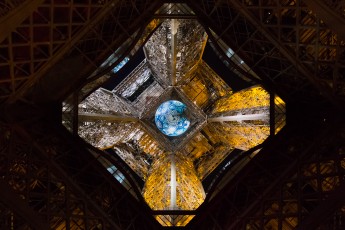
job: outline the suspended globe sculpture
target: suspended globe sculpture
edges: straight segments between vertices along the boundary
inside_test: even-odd
[[[184,113],[187,107],[185,104],[179,101],[175,100],[170,100],[161,104],[158,108],[155,114],[155,122],[158,129],[164,134],[168,136],[178,136],[186,132],[189,127],[190,123],[190,122]]]

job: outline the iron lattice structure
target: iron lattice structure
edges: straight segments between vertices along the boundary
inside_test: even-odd
[[[173,9],[159,1],[62,1],[5,1],[1,2],[0,25],[0,95],[1,99],[0,118],[1,195],[0,206],[0,225],[6,228],[39,229],[160,229],[151,215],[168,215],[172,213],[151,211],[142,202],[135,183],[129,175],[130,171],[120,159],[103,158],[122,169],[129,181],[129,192],[112,176],[104,168],[101,154],[63,129],[60,117],[60,103],[70,95],[66,109],[71,113],[70,127],[76,134],[78,127],[77,113],[79,101],[108,78],[104,73],[119,63],[135,48],[143,44],[140,38],[143,33],[149,34],[156,26],[160,19],[168,17],[183,18],[197,18],[205,28],[212,43],[229,67],[242,74],[249,81],[257,82],[281,96],[290,108],[286,128],[260,145],[261,151],[257,156],[255,148],[233,160],[237,166],[224,169],[211,184],[205,203],[197,210],[180,215],[196,215],[187,227],[194,229],[306,229],[340,229],[344,227],[344,130],[343,121],[345,57],[344,52],[344,6],[342,1],[312,0],[285,0],[185,1],[193,12]],[[225,51],[223,42],[231,47],[260,78],[240,67]],[[101,66],[102,62],[113,53],[117,57],[116,62]]]

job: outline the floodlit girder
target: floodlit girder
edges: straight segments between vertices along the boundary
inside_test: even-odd
[[[36,10],[38,6],[42,4],[45,0],[25,0],[27,1],[22,0],[17,2],[22,2],[13,9],[10,9],[8,13],[5,15],[1,15],[0,13],[0,43],[13,31],[30,15]],[[7,3],[3,3],[1,4],[5,4]],[[3,5],[0,7],[4,7]]]
[[[188,74],[200,60],[202,55],[205,44],[207,38],[204,30],[196,20],[172,19],[171,20],[167,19],[162,24],[155,32],[144,46],[145,55],[150,65],[150,67],[157,77],[167,84],[172,86],[182,84],[184,80],[188,77]]]
[[[188,98],[201,109],[205,111],[217,100],[223,96],[231,93],[231,89],[217,74],[214,70],[207,65],[207,63],[202,60],[198,63],[196,71],[190,71],[193,73],[188,73],[188,76],[180,87],[181,89]]]
[[[215,104],[213,108],[212,114],[216,116],[219,114],[224,115],[238,115],[239,113],[244,115],[258,113],[267,113],[270,105],[270,95],[265,89],[260,86],[255,86],[239,91],[233,94],[228,94],[218,100]]]
[[[188,6],[186,3],[164,3],[161,7],[154,15],[155,18],[170,19],[197,19],[197,17],[194,13]]]
[[[121,122],[116,120],[114,121],[100,120],[96,120],[83,122],[79,122],[78,127],[78,135],[85,139],[88,142],[94,146],[101,149],[106,149],[111,147],[117,144],[122,142],[132,136],[130,135],[136,129],[137,125],[135,122]]]
[[[177,59],[177,32],[179,24],[177,20],[175,19],[171,19],[171,41],[170,39],[171,45],[170,43],[171,51],[171,57],[170,62],[171,74],[170,72],[171,85],[174,86],[176,85],[176,69]]]
[[[234,150],[233,146],[228,142],[223,134],[210,123],[208,123],[202,130],[202,131],[195,134],[194,138],[189,141],[185,146],[183,153],[187,156],[193,161],[196,172],[199,179],[203,180],[216,169],[216,167]]]
[[[78,119],[80,122],[91,121],[103,120],[104,121],[111,121],[134,122],[138,121],[138,118],[136,117],[126,115],[122,114],[116,114],[118,115],[110,114],[106,114],[88,113],[78,113]]]
[[[171,210],[175,210],[178,209],[177,204],[177,200],[176,196],[177,191],[176,170],[175,156],[174,155],[170,155],[170,166],[171,170],[170,177],[170,191],[171,189],[170,196],[170,208]]]
[[[235,121],[242,122],[240,121],[258,120],[268,120],[269,118],[269,114],[267,113],[262,113],[260,114],[250,114],[242,115],[226,116],[212,117],[208,119],[208,122],[218,122],[231,121]]]
[[[201,205],[205,197],[205,193],[201,182],[197,177],[196,173],[193,167],[193,163],[186,157],[179,153],[165,153],[165,154],[156,159],[152,167],[151,172],[145,184],[143,191],[143,196],[145,200],[153,210],[194,210]],[[178,226],[178,223],[171,222],[173,226]]]
[[[127,101],[120,97],[104,89],[100,88],[95,91],[87,97],[82,101],[76,101],[77,105],[72,105],[76,108],[78,108],[78,113],[93,113],[107,115],[107,114],[112,115],[135,116],[136,116],[135,112],[131,105]],[[64,106],[67,107],[67,105]]]
[[[130,60],[132,56],[140,50],[148,38],[155,29],[161,23],[159,19],[154,19],[144,28],[140,28],[135,32],[133,36],[129,37],[126,41],[122,43],[120,47],[113,53],[101,64],[96,71],[94,71],[85,83],[84,82],[80,91],[80,97],[83,98],[95,89],[103,84],[107,80],[111,77],[116,77],[116,73]],[[114,42],[114,47],[116,44]]]
[[[192,14],[181,14],[177,15],[165,14],[155,14],[154,17],[158,19],[189,19],[196,20],[197,18],[197,16]]]
[[[229,144],[235,148],[243,150],[248,150],[262,143],[269,137],[270,133],[270,126],[264,122],[258,125],[258,120],[250,120],[250,122],[242,122],[242,123],[235,121],[234,123],[228,124],[226,122],[220,123],[218,122],[214,123],[214,125],[224,137],[228,142]]]
[[[345,17],[328,6],[324,1],[320,0],[304,0],[308,7],[314,11],[325,23],[329,28],[336,32],[341,40],[345,41],[345,30],[343,29],[345,26]]]

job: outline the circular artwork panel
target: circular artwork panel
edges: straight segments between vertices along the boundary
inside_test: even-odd
[[[184,113],[186,109],[187,108],[185,104],[179,101],[175,100],[170,100],[161,104],[158,108],[155,114],[155,122],[158,129],[164,134],[168,136],[178,136],[186,132],[189,127],[190,123],[190,122]]]

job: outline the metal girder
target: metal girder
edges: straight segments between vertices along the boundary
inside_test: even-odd
[[[4,16],[0,17],[0,43],[13,31],[28,17],[32,14],[32,12],[36,10],[38,6],[42,4],[45,0],[37,0],[29,1],[31,0],[26,0],[26,1],[22,3],[14,9]]]
[[[312,229],[316,229],[328,218],[333,215],[335,211],[342,207],[345,203],[345,199],[344,195],[345,191],[345,185],[344,181],[340,181],[341,185],[327,195],[327,196],[318,206],[318,207],[311,212],[310,215],[299,224],[296,229],[299,230],[308,229],[308,228]]]
[[[140,33],[144,32],[144,36],[148,36],[149,30],[145,32],[145,27],[149,22],[154,12],[163,4],[159,1],[155,0],[154,2],[150,1],[145,1],[142,3],[145,8],[140,10],[143,12],[139,12],[137,7],[135,11],[139,14],[136,18],[136,15],[128,15],[132,17],[125,18],[128,21],[118,21],[112,22],[117,25],[117,26],[120,31],[112,31],[114,39],[109,43],[107,49],[101,50],[96,58],[92,57],[87,57],[96,59],[90,61],[92,65],[88,66],[81,74],[83,78],[87,78],[90,76],[85,76],[96,67],[98,67],[95,60],[102,61],[107,58],[109,54],[114,54],[111,52],[118,52],[120,49],[123,55],[128,52],[133,52],[132,48],[136,45],[138,45],[136,42],[142,38]],[[88,53],[78,47],[74,47],[83,55],[88,56]],[[110,35],[97,34],[100,32],[94,29],[93,32],[103,40],[102,36],[108,36]],[[132,43],[127,44],[128,47],[123,47],[124,44],[128,43],[129,39]],[[131,6],[136,5],[135,0],[130,0],[132,1]],[[106,19],[100,23],[106,24],[107,20]],[[104,73],[109,72],[109,68],[108,70],[102,71]],[[124,25],[121,23],[128,23],[128,25]],[[142,43],[138,43],[141,48]],[[126,0],[121,4],[125,4]],[[113,19],[116,20],[119,16]],[[110,42],[105,40],[105,43]],[[130,11],[130,8],[126,9]],[[138,32],[138,34],[134,33]]]
[[[120,230],[122,228],[112,220],[108,218],[107,219],[107,214],[105,212],[96,202],[91,199],[87,193],[72,180],[71,175],[69,175],[51,158],[46,154],[46,150],[45,150],[38,144],[33,140],[29,133],[28,133],[23,129],[20,127],[16,127],[16,132],[17,132],[28,141],[32,143],[32,145],[36,150],[37,153],[44,159],[45,163],[49,165],[54,172],[55,173],[59,175],[66,183],[66,185],[72,188],[74,192],[76,192],[83,200],[87,201],[88,205],[105,219],[112,227],[112,228]],[[54,156],[57,153],[53,153]],[[74,210],[69,210],[72,211]]]
[[[343,29],[345,26],[345,18],[343,17],[332,9],[326,4],[323,1],[319,0],[303,0],[307,5],[307,6],[311,9],[324,21],[326,25],[337,33],[340,38],[341,39],[345,41],[345,30]]]
[[[224,58],[231,66],[231,67],[235,69],[246,78],[247,78],[251,81],[258,84],[264,84],[267,88],[268,87],[267,84],[265,85],[265,82],[253,76],[249,73],[245,71],[241,68],[233,61],[226,55],[224,53],[218,43],[216,42],[217,40],[213,35],[210,30],[209,28],[205,28],[205,29],[208,34],[208,35],[213,42],[213,44],[219,53],[222,53],[222,58]]]
[[[240,121],[257,120],[268,120],[266,119],[270,116],[269,115],[268,113],[262,113],[258,114],[249,114],[243,115],[225,116],[213,117],[208,119],[208,122],[216,122],[233,121],[237,121],[242,122]]]
[[[177,37],[178,23],[176,19],[172,19],[171,22],[171,38],[170,43],[171,49],[170,68],[170,75],[171,85],[174,86],[176,85],[176,66],[177,60],[176,62],[177,56]]]
[[[260,83],[272,91],[278,92],[280,96],[285,97],[284,99],[288,98],[292,92],[281,87],[278,87],[279,83],[273,79],[274,75],[268,72],[276,73],[277,72],[283,73],[280,69],[276,71],[276,66],[268,65],[267,69],[271,67],[271,71],[262,71],[264,66],[266,66],[261,63],[270,58],[270,54],[275,48],[271,51],[263,50],[269,43],[270,47],[272,45],[265,40],[263,41],[256,38],[262,36],[259,32],[257,28],[253,27],[248,29],[247,33],[242,32],[244,28],[247,29],[246,20],[236,11],[233,12],[229,4],[224,4],[224,1],[214,1],[214,5],[208,1],[201,4],[197,4],[193,2],[189,2],[193,6],[193,10],[197,13],[199,19],[205,28],[214,46],[222,55],[229,64],[233,68],[246,78],[254,82]],[[213,36],[211,30],[220,35],[220,37],[239,57],[245,61],[250,67],[262,80],[260,80],[241,68],[228,57],[220,47],[218,43],[218,39]],[[246,47],[243,46],[247,43]],[[279,60],[283,62],[285,60]]]
[[[18,192],[25,197],[28,204],[48,220],[51,228],[55,229],[64,224],[68,230],[76,224],[85,229],[90,229],[99,223],[104,229],[136,229],[140,224],[145,223],[146,229],[156,229],[157,223],[150,219],[149,213],[142,204],[140,200],[136,200],[127,189],[133,190],[133,186],[126,189],[116,180],[97,159],[91,155],[90,150],[85,149],[84,145],[73,139],[72,135],[61,127],[57,129],[53,119],[49,122],[45,118],[52,117],[49,111],[43,109],[35,115],[38,119],[34,119],[22,121],[16,116],[7,113],[19,113],[21,109],[29,110],[14,103],[11,110],[1,114],[1,118],[13,121],[0,125],[1,134],[0,139],[0,158],[5,160],[1,161],[0,172],[10,184],[16,187],[24,185],[21,179],[16,182],[15,178],[24,178],[30,182],[38,180],[37,184],[49,187],[42,190],[25,188]],[[23,170],[14,175],[13,166],[18,170],[29,169],[23,177]],[[66,202],[61,204],[61,198]],[[49,228],[36,228],[40,230]],[[12,125],[14,121],[18,125]],[[26,124],[22,126],[17,123]],[[38,108],[30,108],[35,110]]]
[[[93,121],[97,120],[112,121],[138,121],[138,118],[126,115],[120,114],[115,115],[111,114],[106,114],[88,113],[78,113],[78,121]]]
[[[254,16],[257,23],[262,25],[281,44],[295,57],[293,62],[280,52],[279,47],[275,46],[248,18],[233,7],[231,1],[203,1],[199,4],[189,2],[203,24],[210,28],[215,32],[222,35],[221,39],[253,69],[257,75],[261,77],[268,85],[272,84],[272,88],[286,101],[302,101],[311,102],[314,100],[323,101],[328,104],[329,99],[320,93],[319,89],[313,86],[311,82],[296,66],[296,61],[311,72],[318,82],[322,85],[321,88],[329,88],[328,83],[332,88],[334,93],[342,93],[341,83],[332,85],[332,80],[330,76],[330,72],[325,72],[325,68],[329,71],[333,68],[331,63],[334,63],[334,52],[342,54],[342,45],[334,46],[334,34],[319,19],[308,13],[307,7],[298,2],[294,5],[287,5],[282,1],[247,1],[242,4]],[[342,58],[340,57],[336,64],[341,66]],[[342,72],[339,70],[339,82],[342,78]],[[283,20],[289,19],[293,17],[293,21],[284,22]],[[336,99],[336,95],[332,98]]]
[[[307,132],[299,130],[302,128],[285,130],[273,137],[269,145],[264,145],[259,155],[252,159],[250,163],[244,168],[240,172],[218,195],[201,209],[195,220],[201,220],[200,224],[211,229],[211,226],[221,226],[220,229],[240,229],[253,228],[263,229],[268,228],[269,220],[277,219],[281,227],[290,224],[283,218],[288,218],[290,214],[296,218],[297,223],[303,223],[303,219],[310,214],[305,210],[315,208],[308,206],[314,202],[319,204],[321,198],[328,194],[327,187],[320,188],[322,186],[328,186],[326,182],[334,183],[328,189],[334,189],[337,185],[337,178],[342,178],[345,170],[339,165],[343,157],[336,152],[337,150],[329,151],[335,146],[341,147],[338,144],[343,142],[337,137],[339,136],[334,123],[323,129],[317,128],[319,135],[311,134],[313,127],[308,125],[310,131]],[[297,200],[293,203],[299,206],[297,209],[289,212],[284,204]],[[315,196],[311,193],[304,190],[308,183],[313,183],[315,191]],[[278,203],[279,210],[271,210],[267,208],[276,203]],[[206,219],[210,220],[214,219],[215,223],[211,221],[201,221]],[[275,228],[273,224],[272,229],[283,229],[282,227]],[[316,201],[310,201],[310,199],[316,197]],[[192,227],[198,227],[194,221]],[[325,171],[327,164],[330,171]],[[311,170],[312,174],[307,174]],[[314,183],[315,179],[319,183]],[[334,162],[330,165],[329,161]]]
[[[17,213],[30,224],[30,226],[36,229],[49,229],[48,224],[43,221],[39,216],[37,212],[36,212],[28,206],[26,202],[18,195],[16,193],[4,180],[5,179],[0,178],[0,199],[3,203],[7,205],[8,208],[16,212]]]
[[[263,192],[257,193],[258,196],[255,201],[251,203],[248,207],[243,210],[235,220],[227,221],[227,224],[225,225],[225,229],[234,229],[238,225],[240,221],[243,221],[243,218],[248,217],[253,210],[262,202],[262,200],[268,197],[270,192],[274,191],[278,186],[280,182],[281,183],[282,179],[291,174],[299,163],[299,159],[297,159],[286,167],[285,167],[283,172],[281,172],[279,176],[275,180],[270,182],[270,183]],[[316,143],[319,143],[316,140],[315,142],[304,149],[300,156],[300,157],[303,155],[310,154],[311,150],[315,147]],[[321,140],[322,136],[321,134],[317,140]]]
[[[327,98],[334,104],[339,107],[339,104],[336,98],[332,95],[331,90],[320,82],[316,76],[299,61],[293,53],[289,50],[271,33],[267,29],[260,21],[259,22],[244,5],[238,1],[231,1],[230,5],[232,5],[255,27],[278,49],[280,53],[286,57],[308,80]]]
[[[23,86],[20,87],[15,94],[10,96],[9,102],[13,102],[15,101],[25,94],[27,90],[31,87],[43,77],[46,72],[60,60],[61,60],[64,55],[69,52],[74,45],[94,27],[96,26],[98,22],[102,20],[113,8],[112,8],[116,3],[112,1],[108,1],[102,8],[102,10],[99,10],[97,14],[91,19],[93,20],[88,20],[78,32],[71,37],[70,37],[69,41],[62,46],[58,50],[54,55],[50,57],[48,61],[36,72],[34,76],[30,76]]]
[[[135,229],[142,224],[145,223],[145,229],[156,229],[157,224],[148,214],[148,208],[146,204],[141,203],[142,201],[139,196],[139,200],[135,199],[128,190],[133,190],[133,185],[130,187],[123,187],[112,175],[108,173],[104,166],[99,164],[94,157],[84,151],[85,146],[81,141],[73,140],[67,137],[65,141],[59,140],[66,143],[66,144],[75,146],[78,145],[77,149],[82,150],[78,153],[74,152],[75,160],[79,161],[84,166],[76,171],[73,164],[70,164],[71,157],[69,153],[62,149],[58,149],[60,157],[57,157],[56,161],[68,174],[70,178],[73,178],[73,181],[85,191],[89,191],[88,194],[90,198],[96,201],[100,205],[102,209],[109,217],[112,220],[121,228]],[[97,176],[93,173],[97,173],[98,180],[97,185],[93,185],[91,180],[84,174],[88,174],[92,177]],[[67,130],[59,131],[55,130],[57,137],[65,136],[69,135]],[[106,205],[102,202],[111,202],[110,205]],[[92,187],[91,192],[89,189]]]

